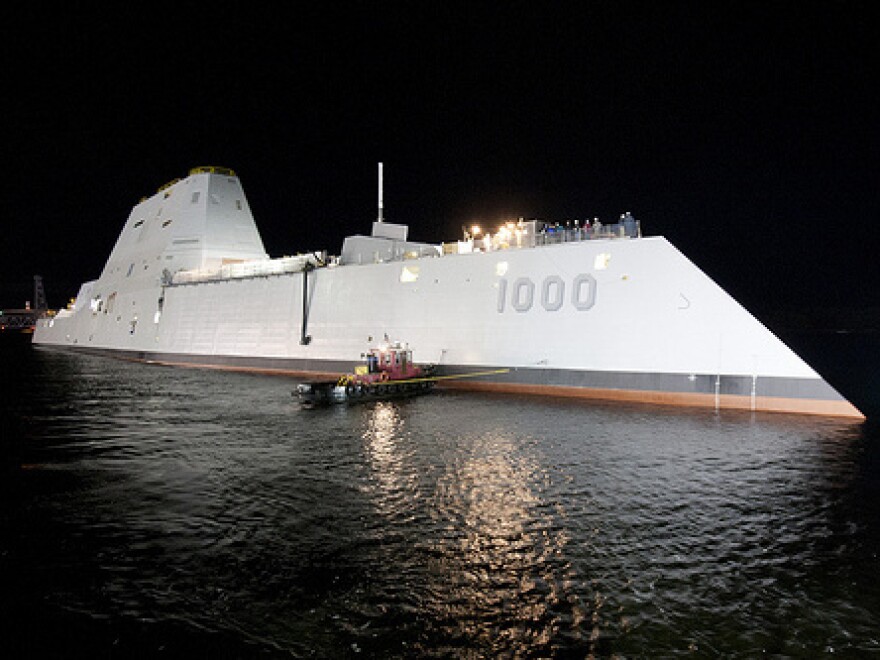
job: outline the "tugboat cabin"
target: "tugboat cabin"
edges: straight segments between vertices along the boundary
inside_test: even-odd
[[[384,380],[400,380],[419,376],[420,370],[413,365],[411,348],[398,342],[389,345],[385,344],[377,348],[372,348],[365,354],[366,364],[357,366],[355,372],[357,376],[367,376],[367,380],[377,380],[376,376]]]

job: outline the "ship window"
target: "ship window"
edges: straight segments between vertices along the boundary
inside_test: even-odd
[[[142,226],[144,223],[144,219],[141,219],[137,221],[133,226],[135,228]]]
[[[193,204],[197,204],[199,200],[200,196],[200,191],[195,191],[194,193],[193,191],[191,203]]]
[[[241,200],[236,199],[236,209],[240,211],[242,210],[242,204]]]
[[[131,263],[127,273],[126,277],[130,277],[134,267],[134,263]]]
[[[419,276],[419,266],[404,266],[401,271],[400,278],[400,283],[409,283],[417,281]]]
[[[167,219],[162,223],[162,227],[164,228],[171,224],[172,220],[171,219]]]

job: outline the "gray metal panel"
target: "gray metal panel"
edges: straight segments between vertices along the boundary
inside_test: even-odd
[[[753,377],[743,376],[720,376],[705,374],[693,375],[658,373],[603,372],[537,368],[514,368],[504,373],[476,376],[475,381],[554,387],[552,386],[629,391],[648,391],[689,394],[715,394],[718,379],[718,393],[723,395],[751,396]],[[346,373],[353,369],[354,363],[350,361],[186,354],[177,354],[99,349],[83,347],[62,347],[85,352],[140,360],[192,365],[206,365],[248,370],[267,370],[306,373]],[[843,397],[822,379],[763,377],[755,380],[755,395],[760,397],[791,398],[831,401],[843,401]],[[456,365],[444,365],[437,370],[442,374],[464,374],[504,369],[504,365],[475,367]]]

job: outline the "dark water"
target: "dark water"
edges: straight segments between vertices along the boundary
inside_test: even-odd
[[[279,378],[139,365],[98,357],[53,352],[6,344],[2,346],[4,394],[0,558],[3,657],[717,657],[880,657],[880,436],[875,425],[812,418],[578,403],[440,392],[410,401],[302,411],[290,397],[291,381]]]

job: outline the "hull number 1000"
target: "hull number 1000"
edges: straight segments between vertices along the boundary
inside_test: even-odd
[[[579,311],[587,311],[593,307],[596,300],[597,283],[593,275],[581,273],[571,281],[571,288],[567,295],[566,282],[558,275],[547,276],[541,283],[538,292],[542,309],[550,312],[557,311],[567,302]],[[519,277],[509,284],[507,278],[500,278],[498,284],[497,312],[504,313],[508,305],[517,312],[528,312],[534,306],[537,286],[530,277]]]

